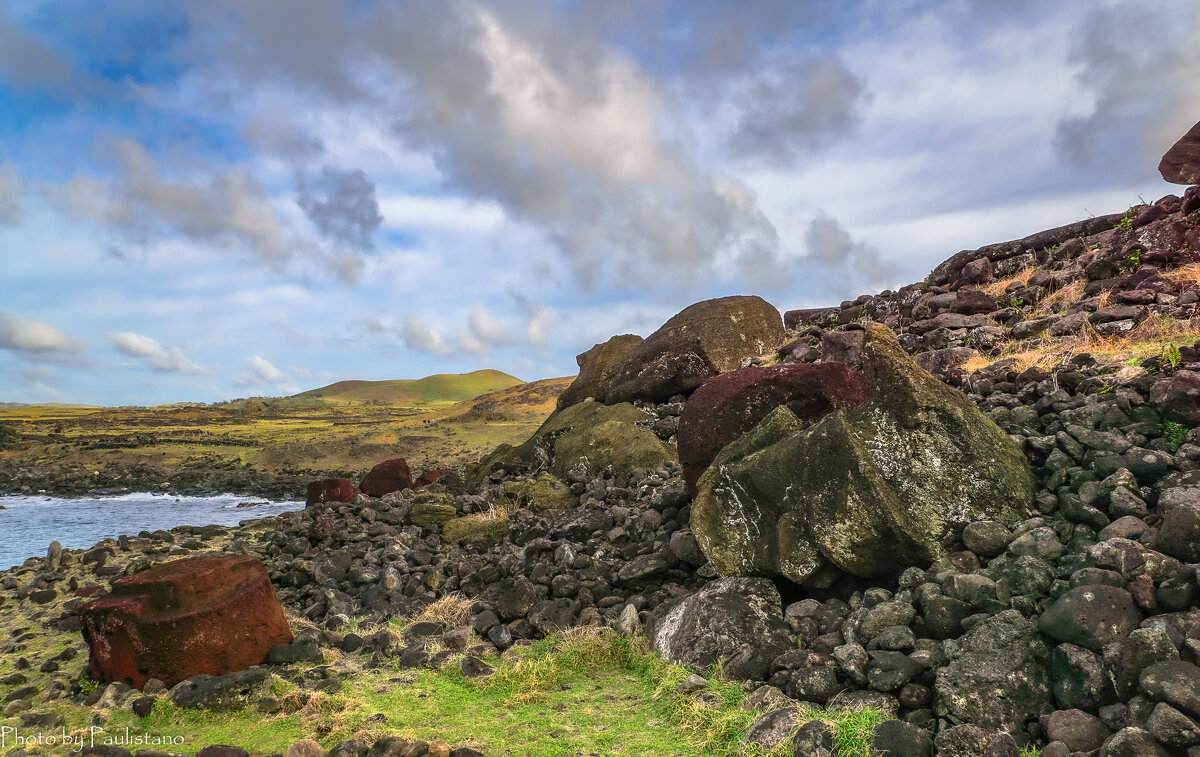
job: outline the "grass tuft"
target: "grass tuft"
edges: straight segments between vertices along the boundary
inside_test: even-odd
[[[1037,266],[1030,265],[1023,268],[1016,273],[1008,277],[993,282],[981,288],[982,291],[993,297],[998,298],[1005,294],[1011,288],[1025,287],[1037,271]],[[1019,287],[1013,287],[1014,283]]]

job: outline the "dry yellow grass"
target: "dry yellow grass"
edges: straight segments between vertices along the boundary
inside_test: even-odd
[[[1158,273],[1159,277],[1177,286],[1182,290],[1195,289],[1200,289],[1200,263],[1190,263],[1171,270]]]
[[[1104,289],[1098,294],[1096,303],[1097,309],[1107,308],[1111,303],[1112,289]]]
[[[1039,302],[1035,310],[1034,314],[1038,316],[1050,315],[1068,309],[1082,300],[1084,295],[1087,283],[1085,279],[1075,279],[1061,286],[1056,290],[1043,297]]]
[[[472,600],[455,591],[446,595],[427,606],[418,615],[413,618],[413,622],[441,622],[448,628],[457,628],[465,625],[470,618],[470,608],[472,604]]]
[[[999,297],[1006,293],[1009,287],[1014,283],[1019,283],[1020,286],[1026,286],[1037,270],[1036,266],[1027,266],[1011,276],[996,281],[981,288],[982,291],[993,297]]]
[[[963,365],[964,369],[973,372],[998,361],[1011,358],[1016,361],[1015,370],[1022,371],[1031,367],[1052,370],[1078,354],[1088,353],[1098,358],[1118,361],[1159,357],[1171,347],[1190,345],[1200,339],[1200,317],[1183,320],[1163,315],[1154,315],[1145,319],[1129,332],[1109,336],[1101,335],[1088,325],[1079,333],[1069,336],[1014,343],[996,356],[976,356]]]

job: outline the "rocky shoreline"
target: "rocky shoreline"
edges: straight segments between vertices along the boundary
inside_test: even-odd
[[[524,445],[501,448],[456,478],[375,497],[339,486],[298,512],[226,529],[174,529],[30,561],[0,578],[14,605],[41,623],[66,631],[78,626],[77,604],[113,576],[135,573],[155,562],[215,549],[260,558],[283,605],[302,626],[293,643],[275,648],[248,690],[233,679],[206,682],[220,702],[226,685],[247,693],[237,706],[262,708],[270,675],[298,678],[307,691],[345,683],[334,665],[307,679],[288,665],[323,660],[335,650],[383,667],[459,666],[464,675],[488,674],[487,657],[508,654],[541,636],[581,626],[645,636],[666,658],[739,681],[761,713],[746,743],[799,755],[835,755],[833,729],[822,720],[798,721],[799,707],[870,708],[894,717],[875,728],[873,747],[891,755],[1045,755],[1200,755],[1200,356],[1200,345],[1179,344],[1200,300],[1200,187],[1178,197],[958,255],[937,267],[927,282],[817,310],[779,312],[758,298],[727,298],[693,305],[646,339],[619,337],[580,356],[580,376],[543,427]],[[47,686],[29,691],[20,672],[3,679],[12,715],[38,724],[56,698],[85,699],[70,659],[29,659],[19,634],[0,653],[50,671]],[[817,393],[798,401],[789,377],[831,363],[862,377],[862,394]],[[761,367],[702,413],[705,433],[688,442],[689,407],[708,380]],[[416,616],[448,598],[462,598],[460,616],[359,635],[351,623]],[[91,696],[109,710],[181,695],[185,683],[157,694],[112,683]],[[450,749],[345,742],[329,755],[451,754]],[[1099,348],[1140,338],[1163,348],[1136,361],[1112,359]],[[826,464],[802,456],[828,448],[842,451]],[[704,463],[686,476],[681,460]],[[806,522],[805,505],[824,515]],[[294,754],[327,754],[316,745]]]

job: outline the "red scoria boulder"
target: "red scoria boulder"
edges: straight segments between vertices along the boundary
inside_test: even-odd
[[[448,469],[441,468],[424,471],[416,481],[414,486],[418,488],[439,482],[443,478],[449,476],[456,476],[455,471]]]
[[[681,415],[677,435],[678,453],[685,481],[691,494],[695,497],[697,481],[721,449],[752,428],[778,406],[785,405],[804,423],[813,423],[834,410],[858,407],[869,399],[870,393],[864,377],[840,361],[763,367],[750,367],[718,375],[707,380],[690,396]]]
[[[405,458],[395,458],[380,463],[373,467],[360,484],[360,491],[373,497],[381,497],[386,494],[404,489],[412,488],[413,484],[410,468]]]
[[[1159,169],[1160,173],[1165,180],[1172,183],[1187,185],[1200,184],[1200,123],[1197,123],[1169,149],[1160,162]]]
[[[307,485],[306,494],[306,507],[316,504],[333,502],[340,503],[352,503],[360,492],[354,485],[344,478],[332,478],[313,481]]]
[[[89,673],[101,682],[122,682],[140,689],[149,678],[158,678],[170,686],[197,674],[223,675],[263,663],[273,647],[294,641],[264,564],[251,555],[203,555],[162,564],[145,571],[115,580],[110,594],[83,604],[78,609],[83,635],[90,649]]]

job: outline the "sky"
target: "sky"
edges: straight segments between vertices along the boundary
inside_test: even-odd
[[[759,294],[782,310],[826,305],[922,279],[938,262],[955,253],[1182,192],[1156,174],[1161,154],[1200,118],[1200,4],[1190,0],[744,0],[412,0],[181,0],[12,0],[0,5],[0,401],[136,405],[285,395],[346,379],[393,379],[495,368],[528,380],[575,373],[575,355],[616,333],[648,334],[691,302],[734,294]]]

